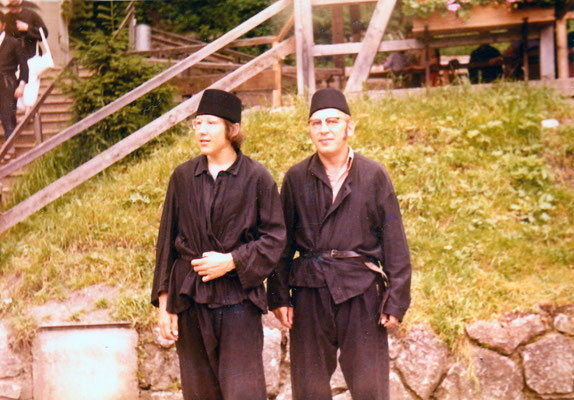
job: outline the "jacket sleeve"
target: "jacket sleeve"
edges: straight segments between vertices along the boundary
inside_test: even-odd
[[[281,199],[287,235],[287,241],[285,249],[277,266],[268,279],[267,290],[269,309],[273,310],[280,307],[292,305],[289,290],[288,279],[292,260],[295,253],[295,228],[297,221],[297,215],[293,198],[293,194],[288,173],[284,179],[281,191]]]
[[[275,267],[284,248],[285,242],[285,228],[277,185],[269,173],[265,170],[258,181],[257,190],[258,223],[254,240],[248,242],[238,247],[231,252],[236,268],[237,275],[243,288],[248,289],[257,287],[263,283]]]
[[[179,210],[176,195],[176,182],[175,174],[171,176],[163,208],[156,248],[156,259],[153,283],[152,288],[151,301],[154,306],[159,306],[159,295],[163,292],[167,292],[169,288],[169,280],[174,262],[177,258],[177,252],[175,248],[175,241],[178,234],[178,220]]]
[[[410,304],[411,270],[411,265],[409,249],[397,197],[388,174],[384,171],[381,184],[376,186],[382,189],[379,194],[378,199],[378,205],[382,227],[382,242],[384,253],[384,270],[388,277],[390,282],[390,294],[383,311],[386,314],[393,315],[400,320],[402,320]]]
[[[39,41],[41,41],[40,27],[42,29],[46,38],[48,37],[48,31],[45,24],[39,15],[34,15],[28,23],[29,26],[26,34],[26,38],[33,39]]]
[[[29,69],[26,57],[25,58],[24,52],[22,47],[18,45],[14,46],[14,48],[15,53],[16,51],[16,56],[19,67],[20,68],[19,81],[24,81],[22,82],[28,83],[29,77]]]

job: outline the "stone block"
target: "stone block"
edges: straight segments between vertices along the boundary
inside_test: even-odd
[[[540,395],[559,394],[570,394],[574,399],[574,341],[560,334],[554,333],[550,333],[534,343],[528,345],[523,348],[521,352],[524,367],[526,382],[529,387]]]
[[[506,355],[512,354],[519,345],[526,343],[536,336],[540,335],[546,331],[546,327],[540,315],[534,314],[524,316],[510,317],[502,321],[478,321],[467,325],[466,330],[469,337],[477,341],[482,345]]]
[[[415,328],[409,332],[403,341],[403,349],[396,361],[396,366],[400,371],[408,387],[424,400],[428,400],[446,372],[448,367],[448,350],[440,340],[431,332],[424,328]]]
[[[21,396],[22,388],[20,384],[11,380],[5,381],[0,381],[0,399],[19,400]]]
[[[433,396],[436,400],[474,400],[479,398],[478,389],[467,369],[461,362],[456,362],[449,370],[445,378],[435,392]]]
[[[570,335],[574,335],[574,314],[570,313],[558,313],[554,319],[554,325],[557,330],[563,333]]]
[[[278,395],[279,391],[281,375],[282,349],[281,345],[282,341],[282,334],[281,329],[265,327],[263,328],[264,334],[263,363],[265,370],[265,377],[267,389],[267,393],[272,396]]]
[[[523,400],[523,380],[521,372],[516,363],[509,358],[501,355],[496,352],[482,348],[475,348],[472,359],[474,375],[478,381],[480,393],[480,399],[485,400]]]
[[[395,371],[391,371],[389,378],[389,385],[390,399],[395,400],[415,400],[415,398],[405,387],[399,376]]]

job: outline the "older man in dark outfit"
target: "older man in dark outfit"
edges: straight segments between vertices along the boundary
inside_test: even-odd
[[[409,251],[396,195],[388,173],[381,165],[353,151],[348,144],[348,138],[355,132],[346,100],[342,93],[333,89],[321,89],[312,98],[309,124],[311,138],[318,152],[290,168],[284,179],[281,194],[288,236],[287,247],[279,267],[269,279],[268,292],[270,308],[283,325],[290,328],[291,369],[294,399],[303,400],[331,399],[330,379],[337,365],[336,355],[339,348],[341,368],[353,399],[389,399],[389,367],[387,329],[397,324],[403,317],[410,303],[411,268]],[[292,259],[297,250],[300,257]]]
[[[23,0],[10,0],[8,4],[9,11],[6,17],[6,30],[9,35],[17,39],[21,40],[26,59],[33,57],[36,53],[36,48],[37,42],[41,40],[40,27],[43,31],[45,36],[48,37],[48,31],[45,24],[40,16],[28,6],[24,6]]]
[[[160,308],[159,324],[163,337],[175,340],[181,367],[182,388],[185,399],[263,400],[267,398],[262,359],[263,337],[261,314],[267,311],[267,302],[263,283],[276,265],[284,248],[286,235],[279,194],[274,180],[263,165],[240,153],[241,135],[240,129],[241,103],[237,96],[218,90],[206,90],[203,95],[193,124],[201,155],[177,167],[171,176],[164,205],[157,245],[156,267],[152,291],[152,303]]]
[[[28,66],[20,43],[15,39],[6,34],[4,30],[5,24],[5,18],[4,14],[0,12],[0,118],[4,131],[5,139],[7,140],[16,126],[16,110],[17,98],[22,96],[28,77]],[[13,146],[5,155],[5,160],[8,160],[14,156],[15,152]],[[16,71],[20,67],[20,74],[18,79],[16,76]]]

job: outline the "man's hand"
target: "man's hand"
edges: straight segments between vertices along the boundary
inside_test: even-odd
[[[164,292],[160,295],[159,300],[159,305],[158,324],[162,337],[168,340],[178,341],[178,315],[169,313],[166,309],[167,299],[167,293]]]
[[[17,30],[23,32],[27,32],[29,28],[29,24],[24,22],[20,20],[17,20],[16,23]]]
[[[293,325],[293,319],[294,311],[293,307],[282,306],[272,311],[276,318],[280,321],[282,325],[289,329],[291,329]]]
[[[231,253],[205,252],[207,253],[203,253],[202,258],[192,260],[191,263],[194,270],[199,275],[203,277],[201,281],[206,282],[218,278],[235,269],[235,265]]]
[[[384,326],[387,329],[398,325],[399,322],[397,317],[396,317],[392,315],[382,314],[382,315],[380,319],[379,324]]]
[[[19,85],[16,89],[14,93],[14,98],[18,98],[22,97],[24,93],[25,85],[26,85],[24,81],[21,81]]]

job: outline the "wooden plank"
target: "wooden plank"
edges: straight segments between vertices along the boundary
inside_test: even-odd
[[[568,55],[567,20],[563,18],[556,21],[556,53],[558,68],[558,78],[562,79],[569,77],[569,64]]]
[[[397,0],[379,0],[372,16],[364,39],[359,53],[356,59],[345,89],[346,92],[354,92],[362,90],[362,83],[367,80],[371,67],[387,27],[389,21]]]
[[[203,44],[198,44],[194,45],[190,45],[173,47],[160,48],[156,49],[144,50],[131,50],[124,53],[130,55],[152,56],[162,54],[176,54],[191,53],[195,52],[200,49],[204,48],[206,46]]]
[[[278,13],[290,5],[291,0],[279,0],[235,28],[191,55],[124,95],[98,110],[82,120],[74,124],[23,155],[13,160],[4,166],[0,167],[0,179],[28,164],[44,154],[110,115],[168,81],[203,59],[224,47],[231,42]]]
[[[360,4],[349,5],[351,22],[352,40],[354,42],[361,42],[362,38],[362,32],[361,13]]]
[[[293,27],[294,25],[294,16],[292,13],[276,37],[276,42],[277,44],[285,40],[289,32]]]
[[[501,29],[514,26],[515,27],[521,26],[524,18],[528,18],[529,24],[552,24],[555,18],[554,9],[550,8],[530,7],[522,9],[515,9],[502,5],[492,5],[475,6],[469,14],[464,18],[458,18],[455,13],[449,12],[443,15],[437,11],[427,18],[422,19],[413,19],[413,27],[412,31],[415,36],[424,35],[424,26],[428,26],[430,34],[444,33],[463,32],[471,30],[489,30]]]
[[[311,94],[315,92],[315,82],[314,65],[313,48],[314,42],[312,20],[312,8],[310,2],[306,0],[294,0],[295,35],[296,43],[297,75],[297,82],[298,92],[301,96],[306,93]]]
[[[127,14],[114,34],[113,33],[112,39],[116,39],[119,35],[121,32],[133,17],[135,13],[135,0],[131,0],[127,7],[126,8]]]
[[[339,5],[333,5],[331,8],[331,17],[332,39],[332,44],[344,43],[345,39],[344,34],[343,6]],[[333,57],[333,63],[335,67],[340,68],[345,68],[345,61],[344,56],[338,55]]]
[[[202,93],[202,91],[127,137],[84,164],[12,208],[0,216],[0,234],[9,229],[21,221],[94,176],[175,125],[192,115],[197,109]],[[250,78],[270,67],[277,59],[281,59],[292,53],[295,48],[294,38],[290,38],[279,45],[256,58],[209,87],[228,91],[233,89]]]
[[[500,33],[492,33],[472,34],[463,36],[437,39],[430,39],[429,44],[430,48],[440,48],[461,46],[479,44],[511,42],[517,40],[521,40],[522,34],[518,31]],[[315,57],[348,54],[355,54],[359,53],[362,43],[349,42],[347,43],[337,44],[315,45],[313,51]],[[402,40],[394,40],[382,41],[377,52],[405,51],[415,49],[425,49],[424,43],[418,39],[406,39]],[[537,32],[529,32],[529,39],[539,39],[539,33]]]
[[[251,46],[266,45],[271,44],[276,40],[276,36],[262,36],[258,37],[243,39],[239,39],[232,42],[226,47],[246,47]]]
[[[542,80],[551,80],[555,79],[555,66],[554,43],[554,25],[542,28],[540,35],[540,76]]]
[[[312,0],[311,2],[313,6],[322,6],[343,5],[359,5],[363,3],[370,3],[379,1],[377,0]]]
[[[574,4],[574,0],[567,0],[562,8],[562,9],[556,11],[556,19],[558,20],[565,19],[569,19],[566,17],[569,12],[571,12],[570,10]]]

